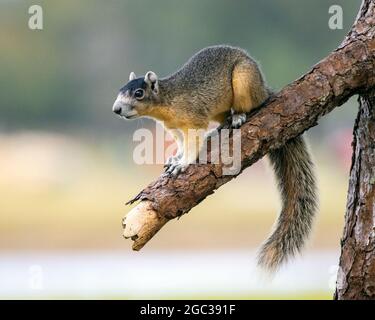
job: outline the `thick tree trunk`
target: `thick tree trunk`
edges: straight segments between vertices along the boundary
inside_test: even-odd
[[[375,90],[370,94],[360,96],[359,101],[360,107],[354,130],[353,153],[352,164],[350,176],[345,227],[342,242],[342,248],[335,297],[337,299],[375,299]]]

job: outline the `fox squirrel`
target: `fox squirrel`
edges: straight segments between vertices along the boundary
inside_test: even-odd
[[[239,128],[246,120],[246,113],[258,107],[270,96],[271,92],[266,85],[257,63],[243,49],[222,45],[204,48],[190,58],[186,64],[170,76],[161,79],[151,70],[143,77],[137,78],[134,72],[130,73],[129,82],[121,89],[112,109],[115,113],[126,119],[133,119],[143,116],[149,117],[162,121],[166,129],[172,133],[178,145],[178,153],[167,161],[167,173],[174,175],[184,171],[190,163],[194,162],[203,142],[188,140],[188,129],[207,129],[210,121],[222,123],[230,116],[233,128]],[[282,209],[272,233],[261,248],[258,259],[259,265],[271,271],[275,270],[291,256],[300,251],[309,233],[317,206],[316,188],[312,162],[305,143],[301,136],[288,141],[282,148],[269,152],[269,157],[274,168],[282,198]],[[197,148],[192,144],[198,144]]]

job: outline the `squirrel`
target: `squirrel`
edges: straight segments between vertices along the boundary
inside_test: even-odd
[[[197,158],[202,142],[188,140],[188,129],[206,129],[211,121],[222,123],[230,116],[232,128],[239,128],[246,120],[246,113],[260,106],[272,93],[265,83],[264,78],[258,65],[245,50],[227,45],[220,45],[204,48],[191,57],[178,71],[160,80],[155,73],[149,70],[144,77],[137,78],[134,72],[130,72],[129,81],[120,91],[112,109],[118,115],[126,119],[133,119],[144,116],[152,118],[163,122],[165,129],[171,132],[178,146],[177,154],[167,160],[166,172],[174,176],[182,172]],[[280,148],[269,152],[269,158],[275,173],[282,201],[282,208],[272,232],[262,246],[258,256],[258,265],[269,271],[275,271],[285,262],[301,250],[309,234],[317,206],[316,185],[312,161],[304,139],[300,136],[290,140]]]

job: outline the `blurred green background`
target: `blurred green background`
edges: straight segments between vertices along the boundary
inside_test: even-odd
[[[152,69],[161,77],[171,73],[199,49],[214,44],[230,44],[244,48],[259,62],[270,86],[277,90],[299,77],[338,46],[351,26],[361,1],[343,0],[226,1],[222,0],[162,1],[38,1],[0,0],[0,298],[15,297],[70,297],[129,298],[133,297],[240,298],[331,298],[334,273],[342,230],[351,153],[351,132],[357,109],[355,98],[321,120],[319,126],[306,132],[316,163],[321,197],[320,210],[311,240],[299,262],[291,262],[271,285],[254,284],[258,277],[246,265],[236,274],[247,273],[249,286],[241,287],[235,273],[238,263],[255,264],[253,255],[270,230],[277,212],[279,201],[271,173],[264,159],[223,187],[181,219],[170,223],[139,253],[130,253],[130,243],[122,238],[121,218],[130,209],[123,204],[152,180],[157,178],[163,169],[161,165],[136,165],[133,161],[133,132],[142,126],[155,130],[155,123],[149,120],[123,121],[112,113],[111,108],[119,88],[125,84],[132,70],[139,76]],[[105,281],[111,273],[121,274],[122,266],[130,266],[131,278],[136,279],[142,275],[159,275],[170,260],[182,265],[187,258],[196,259],[194,280],[190,284],[186,270],[173,269],[174,281],[187,280],[174,286],[163,278],[129,284],[129,272],[122,281]],[[28,25],[28,9],[34,3],[43,7],[44,30],[29,30]],[[342,30],[331,30],[328,26],[328,8],[333,4],[342,5],[344,26]],[[34,290],[30,283],[30,266],[36,266],[42,269],[43,286]],[[211,253],[227,260],[217,264],[218,271],[208,283],[204,271],[210,272],[211,265],[207,258]],[[85,283],[91,285],[80,291],[80,274],[75,271],[93,275]],[[64,268],[54,275],[59,258],[64,257]],[[66,279],[64,289],[53,281],[53,277]],[[107,258],[109,263],[101,268],[98,263]],[[81,268],[73,263],[77,259],[83,259]],[[312,274],[318,277],[320,285],[314,286],[312,281],[318,281]]]

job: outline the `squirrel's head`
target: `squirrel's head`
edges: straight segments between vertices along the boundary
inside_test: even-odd
[[[154,72],[150,71],[143,77],[137,78],[134,72],[130,72],[129,81],[123,88],[121,88],[117,98],[112,108],[113,112],[126,119],[132,119],[149,114],[149,109],[156,105],[158,101],[158,77]]]

